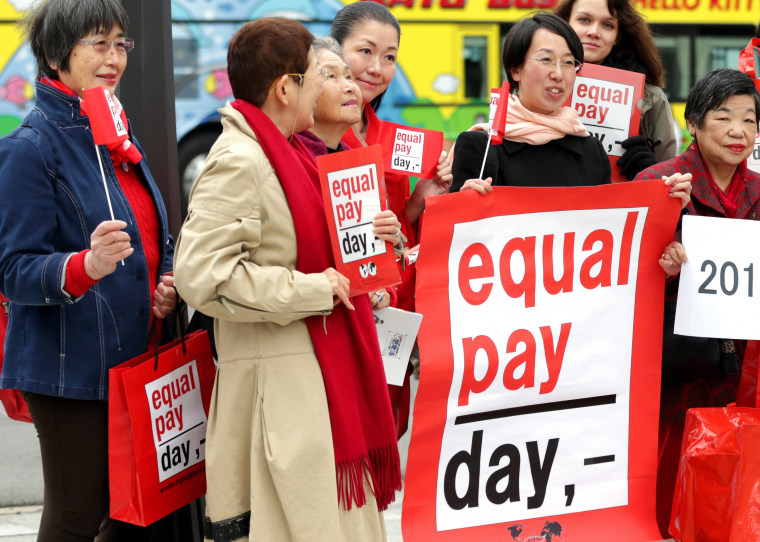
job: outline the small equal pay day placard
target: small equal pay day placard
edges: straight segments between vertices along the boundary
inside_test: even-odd
[[[383,166],[385,170],[406,175],[418,176],[424,178],[430,178],[434,176],[443,145],[443,132],[405,126],[389,122],[382,122],[380,141],[383,149],[385,149]]]
[[[681,267],[674,333],[691,336],[740,339],[760,339],[760,285],[756,277],[760,271],[760,247],[750,241],[760,238],[760,223],[755,221],[687,215],[683,217],[682,238],[688,261]]]
[[[375,215],[386,208],[386,199],[382,161],[382,151],[378,145],[316,157],[333,251],[337,270],[350,280],[350,296],[366,293],[400,282],[400,276],[391,245],[375,236],[373,229],[373,222]]]
[[[611,161],[613,182],[628,180],[619,173],[616,161],[625,152],[621,145],[622,141],[638,134],[641,113],[638,103],[642,99],[645,85],[645,75],[633,72],[585,63],[578,74],[572,96],[567,104],[578,112],[579,119],[586,127],[589,132],[601,142]]]

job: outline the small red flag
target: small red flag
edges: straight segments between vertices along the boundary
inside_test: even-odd
[[[96,145],[106,145],[110,148],[122,142],[128,138],[127,128],[121,118],[119,108],[105,86],[100,86],[83,91],[85,109],[89,118],[94,140]]]
[[[499,97],[490,130],[491,136],[491,144],[496,145],[501,144],[505,131],[510,86],[508,82],[504,81],[500,90]]]

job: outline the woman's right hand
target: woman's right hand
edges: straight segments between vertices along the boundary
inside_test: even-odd
[[[333,268],[329,268],[322,272],[329,279],[334,297],[334,306],[341,302],[350,310],[354,310],[354,307],[350,301],[349,297],[350,285],[350,280],[338,272]]]
[[[659,260],[659,264],[668,277],[672,277],[680,273],[681,265],[687,261],[686,253],[682,244],[676,241],[674,241],[666,246],[660,259]]]
[[[86,253],[84,261],[86,274],[93,280],[99,280],[115,271],[118,263],[131,255],[135,250],[131,247],[130,236],[122,230],[128,225],[123,221],[119,220],[102,221],[92,233],[90,241],[91,250]]]
[[[493,190],[492,183],[492,179],[493,178],[489,177],[484,180],[482,179],[470,179],[465,182],[460,189],[460,191],[470,190],[474,190],[481,194],[481,195],[485,195]]]

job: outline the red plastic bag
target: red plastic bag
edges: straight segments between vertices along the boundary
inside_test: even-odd
[[[760,92],[760,38],[752,38],[747,46],[740,52],[738,70],[751,76]]]
[[[11,419],[31,423],[32,419],[27,404],[17,389],[0,389],[0,410]],[[8,300],[1,293],[0,296],[0,328],[0,373],[2,369],[4,357],[4,345],[8,320]]]
[[[698,408],[687,411],[680,463],[669,528],[670,534],[679,542],[745,542],[749,540],[760,540],[760,466],[756,460],[760,455],[760,409],[733,407],[720,408]]]
[[[184,347],[181,338],[160,348],[157,366],[154,353],[146,353],[109,370],[109,462],[110,514],[112,518],[145,527],[206,493],[205,468],[205,439],[207,419],[215,372],[208,335],[204,330],[186,335]]]
[[[758,402],[758,375],[760,368],[760,341],[756,340],[748,340],[743,359],[742,366],[736,399],[736,406],[743,407],[756,407],[760,406]]]

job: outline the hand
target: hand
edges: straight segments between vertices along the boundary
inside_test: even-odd
[[[390,209],[376,214],[373,219],[373,231],[377,237],[385,241],[388,241],[395,245],[401,240],[401,225],[396,216]]]
[[[388,307],[390,304],[391,298],[389,293],[384,288],[369,294],[371,303],[373,310],[377,310]]]
[[[415,223],[424,209],[425,205],[425,198],[439,195],[447,193],[453,181],[453,176],[451,172],[451,165],[446,151],[442,151],[436,169],[433,179],[426,179],[422,178],[418,179],[411,197],[407,200],[406,205],[407,215],[411,223]]]
[[[687,261],[685,250],[681,243],[675,241],[667,245],[664,250],[659,262],[660,265],[668,277],[674,276],[680,273],[681,265]]]
[[[629,179],[633,179],[639,172],[657,163],[657,160],[645,137],[638,135],[625,140],[620,144],[625,150],[623,154],[617,161],[621,174],[625,176]]]
[[[692,178],[692,174],[690,173],[684,174],[676,173],[668,177],[663,175],[664,184],[671,187],[668,194],[669,197],[676,197],[681,199],[681,206],[683,210],[690,202],[690,195],[692,188],[691,182]]]
[[[322,272],[324,273],[329,280],[334,298],[334,306],[341,302],[350,310],[355,310],[349,299],[350,283],[349,279],[344,276],[331,267]]]
[[[487,194],[493,190],[492,183],[492,179],[493,178],[489,177],[484,180],[482,179],[470,179],[466,181],[460,189],[460,191],[470,190],[474,190],[483,195]]]
[[[90,239],[91,250],[86,253],[84,261],[86,274],[93,280],[99,280],[115,271],[117,266],[118,262],[130,256],[135,251],[131,246],[129,234],[122,231],[127,225],[124,221],[118,220],[102,221],[92,233]]]
[[[158,319],[163,319],[171,313],[176,307],[178,299],[174,287],[174,280],[172,276],[164,275],[160,278],[153,296],[153,314]]]

